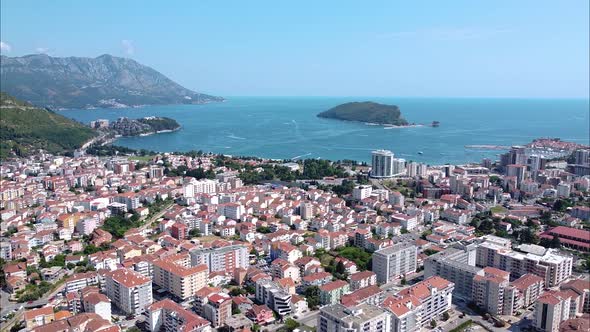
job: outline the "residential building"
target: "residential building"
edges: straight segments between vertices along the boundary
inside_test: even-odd
[[[534,304],[542,293],[544,288],[544,283],[543,278],[533,274],[528,273],[524,275],[511,283],[511,286],[515,288],[518,292],[518,301],[522,307],[528,307]]]
[[[215,328],[223,326],[228,318],[232,316],[232,301],[230,296],[224,293],[216,293],[209,296],[206,304],[203,305],[201,310],[204,318],[211,322],[213,328]]]
[[[570,305],[570,298],[558,291],[547,291],[537,300],[535,307],[533,321],[533,326],[537,331],[550,332],[554,332],[558,331],[560,323],[571,318],[569,309]]]
[[[203,332],[207,332],[211,331],[210,322],[199,316],[191,311],[185,309],[180,305],[169,299],[165,299],[154,303],[147,308],[146,313],[148,325],[151,332],[176,332],[180,331]]]
[[[134,315],[141,314],[152,302],[152,282],[150,278],[144,276],[137,272],[123,268],[105,273],[106,293],[110,300],[121,310],[127,314]]]
[[[475,275],[473,282],[473,301],[478,307],[493,315],[513,315],[517,307],[516,299],[517,297],[517,292],[515,288],[509,285],[510,273],[491,267],[486,267],[483,269],[484,275]]]
[[[399,243],[392,246],[374,252],[372,256],[372,271],[375,272],[377,278],[377,282],[382,283],[387,283],[400,276],[410,273],[415,272],[417,267],[417,247],[410,243]]]
[[[176,296],[182,300],[185,300],[192,296],[200,289],[206,286],[208,281],[207,279],[209,273],[207,265],[203,264],[192,266],[190,264],[190,255],[186,253],[184,254],[178,254],[153,261],[153,280],[154,284]]]
[[[424,274],[425,278],[439,276],[454,283],[455,286],[453,295],[469,301],[472,299],[473,284],[473,280],[476,275],[483,275],[483,269],[475,266],[475,259],[476,247],[472,245],[466,246],[452,247],[428,257],[424,262]]]
[[[320,291],[320,303],[324,305],[327,304],[334,304],[338,303],[343,295],[349,292],[350,288],[349,284],[345,281],[341,280],[337,280],[326,284],[319,287]]]
[[[225,271],[232,271],[236,268],[248,268],[249,264],[248,257],[249,253],[247,247],[242,245],[231,245],[218,248],[206,248],[191,250],[190,253],[192,266],[203,264],[207,265],[210,272]]]
[[[387,311],[377,306],[367,304],[363,304],[350,308],[348,308],[340,304],[335,304],[322,307],[319,314],[316,328],[318,332],[361,332],[365,331],[378,332],[391,332],[391,317]]]
[[[394,176],[393,169],[393,163],[394,155],[391,151],[385,150],[376,150],[372,152],[372,162],[370,176],[376,178],[385,178]]]

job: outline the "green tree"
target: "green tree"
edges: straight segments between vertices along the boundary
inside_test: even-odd
[[[307,301],[310,309],[314,310],[319,306],[320,302],[320,291],[319,287],[315,286],[310,286],[305,290],[304,294]]]
[[[437,324],[435,320],[433,320],[435,319],[431,320],[430,324],[431,328],[434,328],[432,329],[436,328]]]
[[[284,323],[285,326],[289,332],[291,332],[301,325],[300,324],[300,323],[291,318],[287,318]]]

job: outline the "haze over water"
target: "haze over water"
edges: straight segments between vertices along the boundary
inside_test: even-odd
[[[319,158],[335,160],[347,159],[369,161],[371,149],[390,149],[397,157],[433,164],[478,162],[485,157],[495,159],[503,151],[466,149],[465,145],[498,145],[507,146],[527,143],[537,137],[558,137],[564,140],[590,145],[590,126],[589,103],[588,99],[499,99],[477,98],[390,98],[360,97],[350,98],[328,97],[230,97],[226,102],[203,105],[171,105],[124,109],[69,110],[58,112],[85,123],[101,118],[114,120],[120,117],[138,118],[146,116],[163,116],[176,119],[183,127],[180,131],[149,136],[119,138],[115,144],[137,149],[143,148],[163,152],[197,150],[234,155],[274,158]],[[440,128],[425,127],[391,129],[359,123],[317,118],[318,113],[345,102],[366,100],[398,105],[404,117],[410,122],[429,124],[435,119],[441,122]]]

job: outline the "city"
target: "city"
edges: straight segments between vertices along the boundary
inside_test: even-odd
[[[1,165],[2,271],[2,329],[40,331],[92,330],[101,331],[137,330],[146,331],[396,331],[570,331],[587,329],[590,315],[590,231],[590,148],[556,139],[538,139],[525,146],[514,146],[497,161],[486,159],[477,164],[430,166],[397,158],[393,151],[373,150],[370,164],[313,160],[291,161],[235,157],[202,153],[113,156],[96,157],[78,149],[73,157],[43,154],[5,160]]]

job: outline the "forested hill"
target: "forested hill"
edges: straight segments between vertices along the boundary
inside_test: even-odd
[[[368,102],[351,102],[340,105],[318,114],[318,117],[360,122],[390,125],[407,125],[408,123],[402,116],[398,106],[381,104],[367,101]]]
[[[96,136],[96,132],[86,126],[47,109],[38,108],[2,92],[0,96],[0,158],[5,158],[12,155],[26,156],[34,153],[41,149],[54,154],[67,152],[80,147],[86,142]]]

